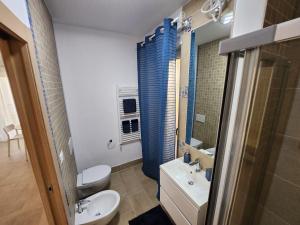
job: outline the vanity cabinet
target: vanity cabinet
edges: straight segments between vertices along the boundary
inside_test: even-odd
[[[176,163],[169,163],[169,165],[162,165],[160,169],[160,200],[161,204],[166,211],[172,219],[177,225],[205,225],[205,220],[207,208],[207,203],[210,183],[202,177],[204,171],[194,176],[199,176],[194,178],[193,185],[188,184],[190,170],[194,170],[194,168],[187,165],[180,165],[183,164],[178,158]],[[185,168],[179,168],[176,175],[176,170],[173,166],[185,167]]]

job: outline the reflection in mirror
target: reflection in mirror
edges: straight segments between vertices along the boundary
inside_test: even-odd
[[[197,29],[192,33],[191,44],[191,51],[189,75],[188,102],[186,132],[186,143],[206,154],[213,157],[215,153],[215,148],[218,134],[218,130],[223,96],[225,82],[227,62],[227,57],[218,55],[219,43],[230,36],[231,23],[223,24],[216,22],[211,22]]]

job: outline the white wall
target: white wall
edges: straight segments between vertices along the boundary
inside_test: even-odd
[[[7,6],[27,27],[30,27],[26,2],[26,0],[0,0],[3,4]]]
[[[137,86],[137,66],[136,45],[138,38],[115,33],[59,24],[54,24],[55,34],[57,44],[60,67],[69,121],[70,125],[78,171],[91,166],[101,163],[105,163],[113,166],[122,164],[142,157],[140,143],[134,143],[124,146],[120,151],[119,141],[116,86]],[[107,142],[112,138],[115,143],[115,147],[111,149],[107,149]]]
[[[178,18],[177,23],[177,27],[178,29],[180,25],[181,27],[181,23],[183,18],[182,18],[183,16],[182,11],[183,7],[182,6],[179,8],[174,12],[171,15],[163,17],[166,18],[171,18],[173,19]],[[161,21],[161,23],[156,25],[156,26],[152,28],[149,32],[146,32],[148,33],[144,35],[146,36],[151,35],[155,33],[156,28],[163,25],[163,21]],[[146,37],[142,37],[143,40]]]
[[[232,33],[232,37],[234,37],[248,33],[262,28],[264,20],[267,2],[269,0],[235,0],[234,21],[234,23]]]

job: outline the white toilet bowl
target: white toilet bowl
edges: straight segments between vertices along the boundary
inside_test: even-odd
[[[111,190],[105,190],[107,191],[102,191],[91,196],[85,199],[84,200],[85,204],[81,205],[82,209],[84,210],[80,213],[76,212],[75,215],[75,225],[104,225],[108,224],[117,213],[119,209],[120,201],[120,196],[118,192]]]
[[[91,167],[82,171],[82,172],[77,175],[77,188],[78,194],[80,199],[96,193],[102,190],[106,187],[107,187],[110,181],[111,171],[111,167],[107,165],[100,165],[92,167]]]

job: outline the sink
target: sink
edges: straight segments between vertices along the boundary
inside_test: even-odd
[[[164,164],[160,166],[161,170],[171,178],[199,209],[203,204],[207,203],[208,199],[210,186],[210,182],[206,179],[204,169],[199,172],[195,172],[197,165],[191,166],[183,162],[183,158],[179,158]]]

